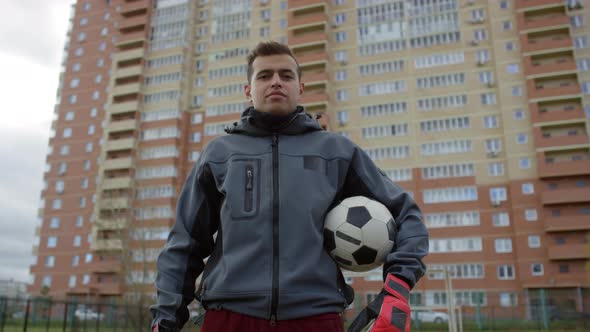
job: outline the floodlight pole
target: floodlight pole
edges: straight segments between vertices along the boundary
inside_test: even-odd
[[[447,307],[449,318],[449,323],[448,321],[449,328],[449,332],[457,332],[457,323],[456,321],[455,310],[452,283],[448,269],[448,266],[443,269],[428,269],[428,273],[443,273],[444,277],[445,287],[447,294],[449,294],[449,298],[447,300]]]

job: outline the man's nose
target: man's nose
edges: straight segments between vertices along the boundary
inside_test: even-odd
[[[273,87],[278,86],[282,86],[282,81],[280,75],[278,73],[274,73],[272,78],[272,82],[271,82]]]

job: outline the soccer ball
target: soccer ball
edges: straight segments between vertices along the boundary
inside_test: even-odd
[[[330,211],[325,218],[324,233],[324,245],[326,249],[340,267],[347,270],[358,272],[368,271],[382,265],[386,256],[393,248],[396,229],[396,224],[393,217],[387,208],[381,203],[363,196],[354,196],[344,200]]]

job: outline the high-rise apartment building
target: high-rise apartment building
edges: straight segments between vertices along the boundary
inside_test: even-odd
[[[446,270],[454,282],[454,302],[466,306],[484,305],[510,307],[534,301],[541,290],[560,294],[577,310],[590,307],[589,278],[590,184],[590,3],[586,0],[287,0],[158,0],[79,0],[73,8],[71,22],[45,176],[36,263],[30,268],[35,277],[31,292],[38,294],[45,285],[56,296],[118,297],[138,291],[153,293],[154,261],[174,221],[175,203],[184,180],[205,145],[232,123],[247,106],[243,91],[246,80],[245,56],[256,42],[273,39],[290,45],[302,68],[305,93],[301,102],[311,113],[324,114],[319,120],[326,129],[345,135],[360,145],[390,178],[412,193],[422,208],[430,236],[430,254],[425,261],[433,271]],[[443,272],[431,272],[416,285],[411,302],[421,305],[446,305]],[[362,305],[382,288],[379,271],[348,278],[357,291],[357,305]]]

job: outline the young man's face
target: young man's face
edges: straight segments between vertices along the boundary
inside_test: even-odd
[[[297,75],[297,65],[294,59],[290,55],[280,54],[282,55],[260,56],[255,59],[252,65],[253,72],[250,84],[245,86],[245,94],[251,104],[258,111],[284,115],[294,111],[303,92],[304,87]]]

